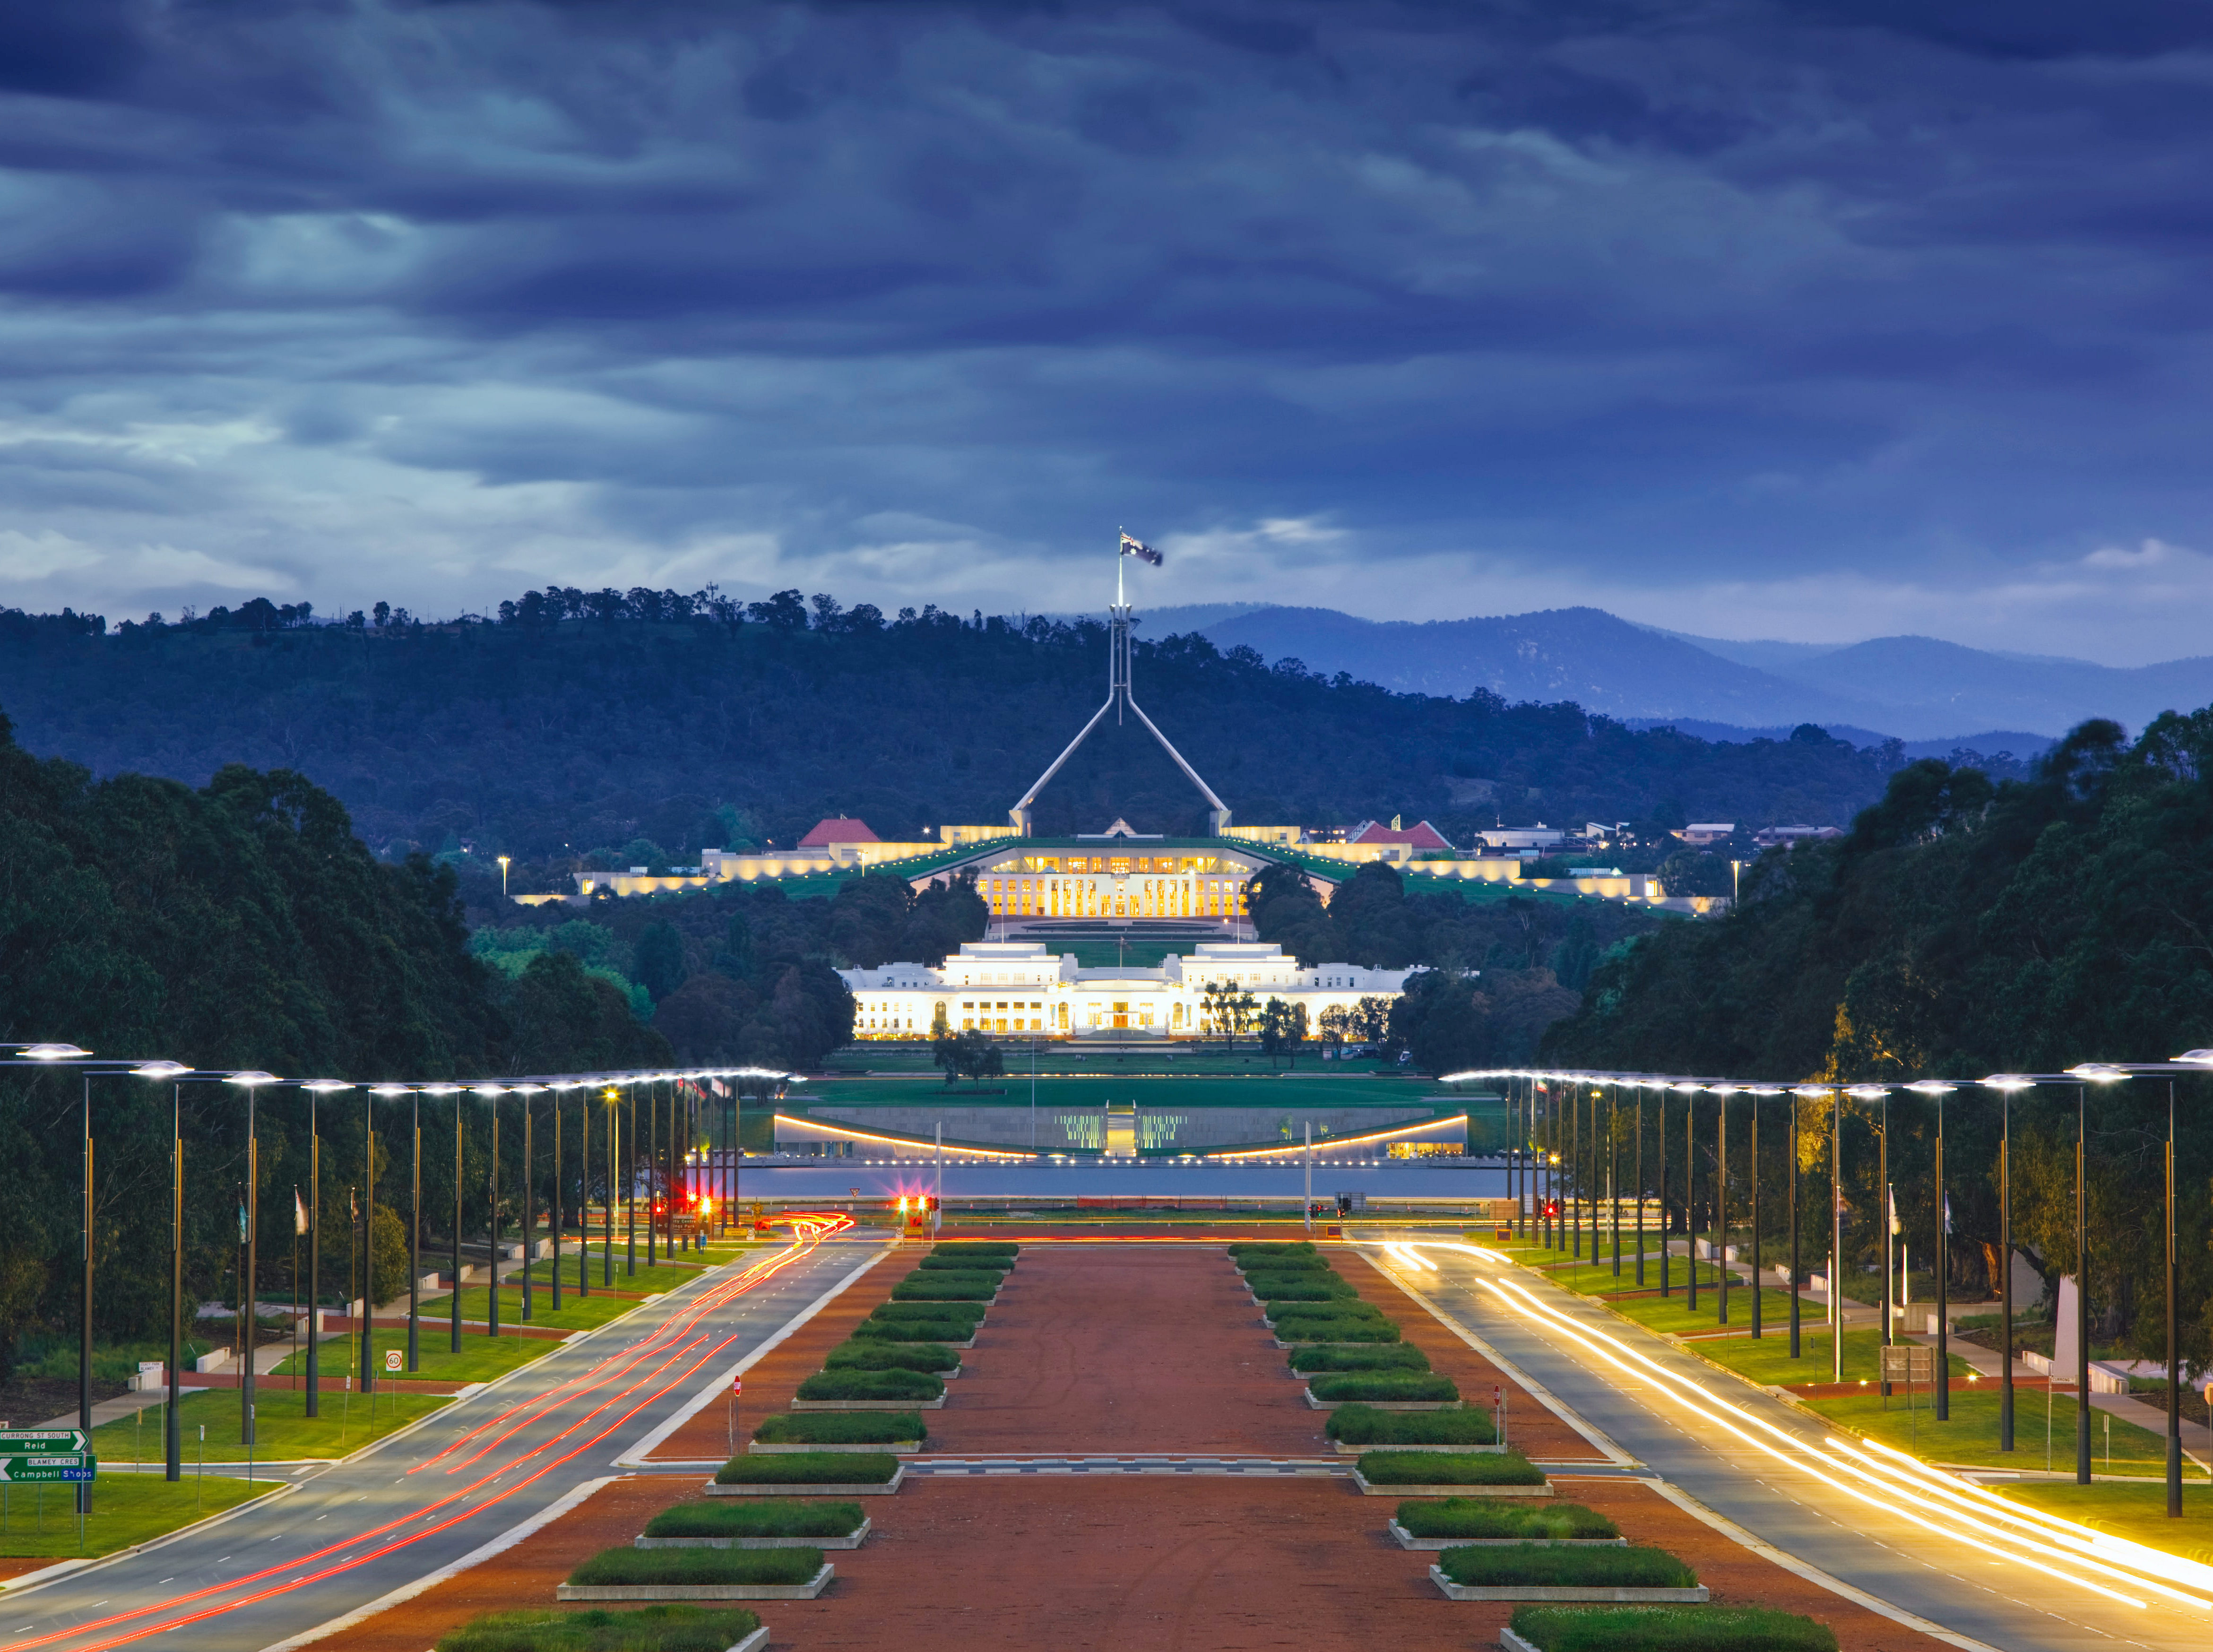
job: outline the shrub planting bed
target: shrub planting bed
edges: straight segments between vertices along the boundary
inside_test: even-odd
[[[958,1257],[933,1254],[920,1258],[916,1265],[920,1271],[996,1273],[1003,1277],[1015,1266],[1013,1257]]]
[[[1472,1545],[1448,1548],[1440,1553],[1430,1574],[1441,1590],[1454,1599],[1542,1599],[1703,1601],[1706,1596],[1689,1566],[1665,1551],[1639,1546],[1570,1546],[1523,1542],[1502,1545]]]
[[[968,1240],[939,1241],[929,1253],[933,1256],[948,1256],[1003,1257],[1011,1259],[1018,1254],[1021,1248],[1019,1242],[1009,1241]]]
[[[1704,1606],[1609,1607],[1524,1606],[1515,1611],[1501,1642],[1513,1652],[1838,1652],[1834,1632],[1810,1618],[1769,1609]]]
[[[1280,1303],[1269,1306],[1265,1318],[1281,1333],[1316,1326],[1329,1327],[1364,1327],[1397,1332],[1396,1323],[1367,1303],[1356,1301],[1332,1301],[1317,1304]]]
[[[899,1412],[844,1412],[771,1415],[764,1419],[753,1433],[753,1440],[760,1444],[854,1445],[916,1444],[927,1439],[927,1429],[918,1411]]]
[[[1620,1534],[1615,1523],[1580,1503],[1537,1504],[1460,1497],[1436,1502],[1408,1502],[1399,1504],[1393,1525],[1410,1538],[1442,1541],[1484,1542],[1620,1543]]]
[[[950,1320],[965,1322],[972,1325],[980,1323],[987,1314],[987,1305],[969,1302],[913,1303],[887,1301],[877,1305],[869,1316],[870,1320],[877,1322],[907,1322],[926,1320]]]
[[[918,1271],[893,1287],[892,1296],[896,1301],[908,1302],[948,1301],[973,1301],[988,1303],[996,1296],[1000,1283],[999,1275],[969,1272],[924,1273]]]
[[[739,1503],[702,1501],[681,1503],[656,1514],[636,1541],[638,1547],[669,1544],[769,1544],[802,1545],[855,1539],[869,1524],[858,1503],[846,1501]]]
[[[960,1352],[943,1344],[893,1342],[879,1339],[855,1339],[832,1349],[825,1357],[825,1369],[878,1371],[896,1369],[936,1374],[945,1377],[957,1375],[960,1368]]]
[[[953,1350],[972,1344],[976,1326],[972,1321],[923,1320],[866,1320],[854,1329],[854,1338],[894,1346],[933,1344]]]
[[[1241,1241],[1231,1244],[1226,1249],[1241,1267],[1249,1265],[1254,1259],[1274,1258],[1307,1258],[1319,1259],[1319,1252],[1312,1241]]]
[[[1357,1292],[1349,1283],[1332,1276],[1272,1274],[1249,1277],[1248,1282],[1256,1298],[1266,1304],[1303,1302],[1326,1303],[1339,1301],[1357,1301]]]
[[[560,1600],[717,1599],[810,1599],[819,1594],[834,1573],[820,1548],[809,1546],[770,1549],[685,1548],[641,1550],[630,1546],[604,1551],[579,1565],[556,1593]]]
[[[1307,1387],[1315,1399],[1326,1403],[1362,1402],[1457,1402],[1460,1397],[1456,1385],[1448,1378],[1436,1373],[1410,1372],[1320,1373],[1311,1378]]]
[[[1440,1488],[1435,1495],[1448,1496],[1463,1489],[1480,1490],[1488,1495],[1550,1496],[1552,1489],[1542,1471],[1516,1452],[1453,1454],[1384,1450],[1364,1452],[1356,1464],[1356,1478],[1363,1492],[1371,1495],[1417,1495],[1431,1487]]]
[[[744,1644],[761,1629],[759,1616],[746,1609],[656,1605],[622,1612],[529,1610],[489,1614],[474,1619],[437,1641],[436,1652],[722,1652]]]
[[[1488,1410],[1463,1405],[1423,1412],[1385,1411],[1364,1404],[1348,1404],[1333,1411],[1324,1426],[1326,1437],[1347,1446],[1492,1446],[1497,1442],[1494,1421]]]
[[[826,1369],[805,1379],[796,1389],[797,1399],[814,1402],[924,1401],[942,1399],[946,1391],[943,1379],[926,1372],[905,1369]]]
[[[787,1495],[799,1489],[848,1496],[887,1494],[896,1490],[904,1476],[904,1467],[890,1452],[831,1453],[814,1452],[772,1455],[741,1454],[723,1464],[708,1486],[709,1496]]]
[[[1399,1370],[1427,1372],[1430,1369],[1428,1356],[1411,1344],[1399,1344],[1363,1347],[1304,1346],[1293,1350],[1287,1357],[1290,1370],[1298,1373]]]
[[[1399,1343],[1403,1335],[1399,1326],[1388,1321],[1355,1318],[1336,1319],[1278,1319],[1271,1322],[1277,1340],[1285,1344],[1388,1344]]]

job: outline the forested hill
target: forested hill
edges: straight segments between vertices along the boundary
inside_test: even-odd
[[[533,592],[493,621],[320,625],[261,601],[186,624],[121,625],[0,614],[0,701],[27,744],[108,773],[132,771],[200,783],[230,761],[298,771],[343,799],[365,838],[387,856],[415,849],[515,854],[540,878],[594,849],[628,855],[640,841],[682,863],[704,847],[792,842],[823,814],[859,815],[884,837],[916,835],[942,821],[996,822],[1106,697],[1105,626],[905,611],[896,619],[793,593],[746,610],[719,598]],[[1856,749],[1808,728],[1789,741],[1717,746],[1664,730],[1638,733],[1567,705],[1509,705],[1486,692],[1460,699],[1400,694],[1191,636],[1137,644],[1136,697],[1245,822],[1325,825],[1395,814],[1430,819],[1457,840],[1492,823],[1724,820],[1842,824],[1879,794],[1896,753]],[[1192,832],[1203,821],[1203,802],[1138,727],[1102,729],[1041,797],[1041,831],[1096,830],[1122,814],[1140,830]]]

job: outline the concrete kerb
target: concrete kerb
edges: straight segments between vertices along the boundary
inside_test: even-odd
[[[767,1625],[762,1625],[757,1630],[726,1651],[729,1652],[767,1652],[771,1633]],[[1535,1649],[1528,1649],[1528,1652],[1535,1652]]]
[[[1453,1409],[1460,1405],[1460,1401],[1360,1400],[1324,1400],[1317,1398],[1309,1387],[1304,1390],[1305,1401],[1310,1410],[1332,1411],[1348,1405],[1362,1405],[1378,1411],[1435,1411]]]
[[[1460,1546],[1516,1546],[1526,1544],[1545,1546],[1580,1547],[1628,1547],[1628,1539],[1619,1537],[1610,1539],[1559,1539],[1532,1538],[1483,1539],[1417,1537],[1409,1533],[1395,1518],[1387,1524],[1387,1529],[1403,1550],[1434,1552]]]
[[[841,1537],[682,1537],[653,1538],[642,1535],[633,1539],[633,1546],[641,1549],[688,1548],[744,1549],[747,1550],[796,1547],[812,1547],[825,1550],[850,1551],[861,1547],[872,1530],[873,1520],[864,1517],[860,1526]]]
[[[704,1484],[704,1495],[710,1497],[770,1496],[844,1497],[896,1494],[906,1476],[907,1466],[902,1462],[888,1481],[875,1483],[791,1483],[724,1484],[711,1478]]]
[[[1557,1490],[1549,1479],[1537,1485],[1469,1484],[1371,1484],[1355,1466],[1350,1476],[1362,1495],[1376,1497],[1557,1497]]]
[[[1710,1591],[1704,1585],[1690,1588],[1604,1587],[1542,1585],[1466,1586],[1454,1583],[1435,1564],[1429,1568],[1430,1579],[1447,1598],[1456,1600],[1503,1601],[1592,1602],[1619,1604],[1704,1603],[1710,1600]]]
[[[1533,1643],[1513,1631],[1509,1626],[1502,1626],[1498,1632],[1497,1643],[1502,1652],[1541,1652]]]
[[[600,1601],[726,1601],[762,1600],[810,1600],[818,1597],[834,1578],[834,1564],[826,1561],[808,1583],[796,1585],[755,1584],[590,1585],[558,1584],[555,1597],[561,1602]]]

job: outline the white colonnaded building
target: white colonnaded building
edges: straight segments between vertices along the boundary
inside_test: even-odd
[[[1310,1028],[1318,1028],[1322,1011],[1333,1007],[1350,1009],[1362,998],[1399,995],[1411,970],[1372,969],[1343,963],[1303,966],[1272,942],[1199,942],[1187,953],[1166,954],[1158,967],[1079,968],[1074,954],[1054,954],[1039,942],[967,942],[940,967],[905,962],[838,972],[856,999],[856,1039],[928,1038],[942,1009],[948,1029],[1062,1038],[1091,1035],[1186,1039],[1201,1035],[1206,987],[1216,982],[1247,991],[1261,1003],[1272,997],[1306,1008]]]

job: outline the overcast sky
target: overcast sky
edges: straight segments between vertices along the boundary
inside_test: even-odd
[[[1068,610],[1104,602],[1120,526],[1167,551],[1140,603],[1264,599],[1418,619],[1584,604],[1704,635],[1844,640],[1899,631],[2124,663],[2213,651],[2207,316],[2213,307],[2213,7],[2119,0],[1328,3],[405,4],[74,1],[0,9],[0,603],[132,616],[265,595],[332,612],[387,600],[428,614],[487,608],[533,584],[831,590],[849,602]]]

